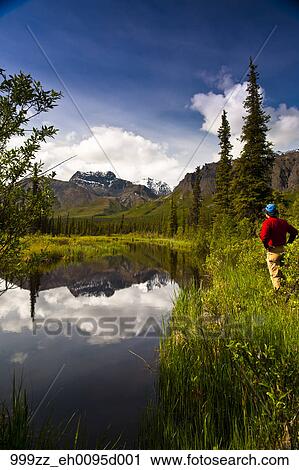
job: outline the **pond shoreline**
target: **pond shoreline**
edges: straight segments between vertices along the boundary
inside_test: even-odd
[[[93,402],[98,414],[104,415],[104,422],[111,419],[112,425],[110,435],[111,440],[122,431],[117,416],[126,415],[124,410],[106,416],[110,400],[115,399],[113,408],[117,409],[118,397],[113,386],[108,397],[105,391],[109,389],[109,379],[113,384],[118,383],[127,400],[126,410],[130,408],[130,395],[134,406],[124,421],[129,447],[135,445],[139,424],[148,402],[153,396],[155,367],[145,368],[141,357],[148,364],[156,364],[160,338],[164,330],[162,326],[172,311],[176,287],[185,285],[194,274],[194,257],[189,255],[186,250],[177,250],[164,239],[150,244],[146,238],[139,238],[137,243],[134,237],[79,237],[30,237],[31,247],[27,248],[27,263],[23,263],[26,269],[15,278],[11,278],[11,292],[4,293],[2,304],[2,342],[7,352],[3,359],[8,377],[15,370],[17,379],[24,361],[26,371],[19,396],[19,407],[13,420],[18,420],[18,410],[26,414],[31,413],[23,397],[23,391],[38,397],[46,387],[50,376],[54,376],[60,366],[60,362],[68,364],[61,378],[64,391],[72,389],[71,396],[75,403],[65,403],[66,411],[55,400],[55,424],[63,422],[76,411],[79,417],[81,407]],[[95,436],[103,430],[100,418],[98,429],[95,422],[96,413],[89,410],[89,418],[85,422],[90,446],[95,446]],[[119,332],[120,342],[113,338],[103,341],[102,317],[114,322],[113,329]],[[81,334],[81,325],[87,318],[97,325],[96,332],[89,337]],[[61,334],[44,339],[52,320],[64,328]],[[84,359],[89,357],[88,365],[81,366],[75,375],[80,394],[72,384],[74,380],[71,373]],[[27,446],[55,446],[55,442],[45,441],[37,445],[38,435]],[[11,384],[7,384],[5,394],[2,388],[2,398],[9,407]],[[72,321],[71,337],[66,335],[65,318]],[[123,331],[129,318],[133,337],[126,338],[127,331]],[[103,410],[97,401],[101,393],[107,402]],[[42,423],[34,423],[27,431],[34,434]],[[154,336],[144,334],[150,325],[155,328]],[[38,362],[47,363],[47,371],[40,370]],[[88,395],[88,401],[80,402],[80,396]],[[140,390],[140,394],[134,385],[134,376]],[[97,390],[96,396],[90,396],[90,390]],[[77,381],[79,374],[83,374],[82,380]],[[113,368],[106,367],[111,362]],[[14,311],[13,320],[9,317]],[[120,373],[114,376],[116,369]],[[126,380],[131,373],[131,380]],[[35,384],[32,390],[31,382]]]
[[[49,236],[37,236],[28,238],[24,257],[30,265],[50,267],[51,262],[64,263],[92,260],[97,263],[100,257],[124,256],[137,250],[143,258],[150,250],[168,250],[167,267],[172,279],[178,276],[183,277],[177,268],[178,258],[182,258],[181,265],[185,267],[184,257],[190,253],[192,272],[197,268],[199,274],[204,269],[210,280],[209,286],[202,290],[193,285],[185,284],[174,304],[170,333],[161,340],[159,351],[159,377],[153,406],[149,406],[140,436],[139,447],[150,449],[199,449],[245,449],[284,449],[297,448],[298,421],[292,418],[296,413],[298,401],[297,385],[298,369],[298,292],[296,288],[298,276],[298,242],[287,248],[285,285],[279,295],[273,295],[265,263],[263,248],[257,239],[244,237],[240,240],[235,234],[229,238],[226,233],[211,236],[211,250],[207,258],[200,258],[200,252],[191,240],[173,239],[132,235],[55,237]]]
[[[175,239],[162,237],[153,237],[137,235],[83,236],[60,236],[39,235],[27,237],[23,240],[24,246],[22,253],[22,258],[25,263],[37,263],[42,262],[49,263],[54,263],[60,260],[69,261],[94,259],[94,257],[112,254],[117,252],[121,253],[123,248],[130,245],[142,244],[156,246],[162,246],[179,251],[190,252],[193,246],[192,240]]]

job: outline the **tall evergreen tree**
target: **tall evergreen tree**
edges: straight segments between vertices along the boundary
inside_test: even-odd
[[[181,224],[182,228],[182,234],[186,233],[185,232],[186,227],[186,223],[185,206],[184,198],[183,196],[182,205],[182,220]]]
[[[239,219],[247,217],[253,220],[259,215],[263,206],[271,197],[271,171],[273,163],[273,157],[272,144],[267,141],[268,122],[270,117],[263,109],[263,96],[258,84],[258,74],[256,70],[257,67],[250,58],[247,91],[247,96],[243,104],[248,114],[244,118],[244,123],[241,136],[241,140],[244,145],[241,155],[234,166],[234,175],[232,185],[232,195],[234,203],[234,210],[236,215]]]
[[[120,233],[122,233],[124,228],[124,214],[122,214],[120,225]]]
[[[193,185],[193,196],[191,209],[190,214],[190,219],[191,225],[196,226],[198,226],[199,220],[199,216],[201,205],[202,200],[201,197],[201,185],[200,187],[201,179],[201,172],[200,167],[197,167],[195,174],[195,179]]]
[[[231,154],[232,146],[230,142],[231,133],[226,111],[223,109],[222,120],[221,125],[218,131],[219,143],[220,149],[219,156],[220,154],[220,159],[217,165],[216,176],[216,188],[215,201],[219,209],[227,212],[231,209],[230,187],[232,172],[232,158]]]
[[[172,194],[171,200],[171,204],[169,220],[169,229],[171,237],[172,237],[177,233],[178,227],[177,208],[176,203],[174,200],[174,199]]]

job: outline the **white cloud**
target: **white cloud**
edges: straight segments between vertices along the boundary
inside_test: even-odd
[[[144,177],[149,176],[161,180],[165,180],[171,184],[176,184],[177,176],[180,170],[180,165],[178,161],[175,157],[169,155],[167,145],[154,142],[140,135],[130,132],[118,127],[103,126],[93,127],[92,130],[95,137],[89,136],[79,140],[75,133],[70,133],[63,139],[56,139],[45,144],[40,152],[39,156],[48,168],[65,159],[73,155],[78,156],[57,169],[57,177],[61,179],[69,179],[76,170],[87,171],[114,171],[114,168],[120,177],[131,181],[140,180]],[[102,146],[109,158],[113,164],[113,168],[99,146]]]
[[[231,133],[232,137],[231,141],[233,145],[233,154],[235,157],[239,155],[242,147],[239,138],[243,123],[242,117],[244,113],[243,102],[246,96],[246,82],[242,84],[236,84],[225,90],[221,93],[217,93],[210,92],[206,94],[202,93],[195,94],[191,100],[191,109],[192,109],[201,113],[203,117],[203,123],[201,129],[202,130],[216,136],[221,123],[221,118],[222,110],[226,109],[231,128]],[[218,159],[218,147],[213,156],[215,161]]]
[[[196,75],[207,85],[211,87],[215,87],[219,89],[220,90],[225,90],[232,87],[234,83],[233,79],[231,74],[226,66],[222,66],[219,71],[215,74],[212,73],[206,70],[200,70]]]
[[[223,92],[219,93],[212,92],[195,94],[191,99],[191,109],[199,112],[203,117],[203,123],[200,130],[207,131],[209,134],[216,135],[221,123],[221,118],[222,110],[226,109],[231,127],[232,141],[234,148],[233,155],[238,156],[242,148],[241,143],[239,139],[243,124],[243,117],[245,114],[243,104],[246,94],[247,83],[237,83],[232,85],[229,80],[222,82],[225,86]],[[285,104],[281,104],[276,108],[270,107],[266,107],[266,111],[271,116],[269,136],[269,140],[273,142],[275,150],[285,151],[299,147],[299,109],[295,107],[288,108]],[[218,160],[218,149],[213,156]]]
[[[195,94],[191,100],[191,107],[192,109],[200,112],[204,117],[204,121],[201,129],[213,134],[217,135],[218,130],[221,123],[221,119],[222,109],[225,108],[228,114],[232,132],[235,135],[240,134],[243,122],[242,117],[244,113],[243,108],[243,102],[246,96],[246,83],[241,84],[236,84],[220,93],[217,94],[212,92]]]
[[[280,104],[277,110],[271,107],[267,108],[267,112],[271,115],[271,120],[270,125],[271,129],[269,135],[270,139],[273,143],[277,150],[285,151],[299,147],[299,109],[295,107],[288,108],[286,104]]]
[[[67,133],[65,138],[67,142],[74,142],[76,140],[77,134],[75,131],[70,131],[72,132]]]

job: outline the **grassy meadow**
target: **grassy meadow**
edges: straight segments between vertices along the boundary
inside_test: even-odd
[[[299,302],[296,290],[298,278],[299,241],[288,247],[284,268],[286,277],[283,289],[275,294],[273,290],[266,266],[264,249],[257,239],[241,239],[238,233],[228,235],[227,226],[216,225],[211,240],[210,253],[206,261],[206,269],[210,279],[210,287],[201,291],[192,287],[181,290],[173,311],[170,334],[161,340],[159,377],[157,385],[157,400],[149,407],[141,435],[141,447],[156,449],[281,449],[298,448],[299,371],[298,348],[299,331],[298,322],[298,310]]]
[[[188,240],[160,237],[151,234],[145,235],[132,234],[124,235],[119,235],[110,236],[72,236],[68,237],[62,236],[39,235],[27,237],[24,241],[23,260],[32,262],[34,260],[46,262],[53,262],[61,260],[67,262],[76,261],[91,260],[97,257],[120,254],[125,251],[127,246],[131,244],[145,244],[150,243],[151,245],[164,246],[169,248],[178,250],[189,251],[192,246],[192,242]]]

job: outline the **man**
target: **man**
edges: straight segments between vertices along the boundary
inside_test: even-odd
[[[263,222],[260,237],[267,251],[267,263],[274,289],[277,290],[281,287],[281,282],[280,265],[284,252],[284,245],[288,244],[293,242],[298,234],[297,229],[292,226],[285,220],[278,218],[278,211],[276,205],[271,203],[266,206],[264,210],[267,219]],[[289,234],[289,238],[287,242],[286,238],[287,233]]]

